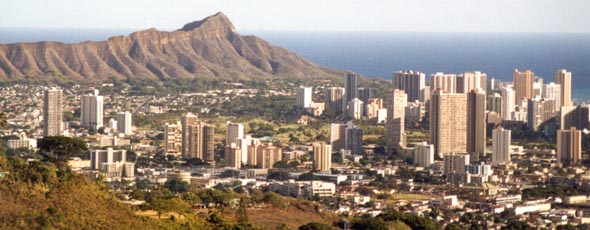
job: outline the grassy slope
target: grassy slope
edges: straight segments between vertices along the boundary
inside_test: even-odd
[[[337,216],[331,212],[319,211],[316,204],[315,204],[310,201],[285,197],[289,204],[286,209],[277,208],[267,205],[263,208],[252,208],[247,210],[248,221],[254,226],[260,227],[263,229],[275,229],[279,226],[284,223],[291,229],[298,229],[299,226],[312,222],[318,222],[332,225],[333,222],[338,220]],[[231,217],[236,215],[235,209],[225,209],[226,215]]]
[[[130,207],[117,201],[101,183],[94,182],[82,176],[77,175],[61,176],[55,168],[48,164],[29,165],[21,163],[8,162],[4,157],[0,157],[0,171],[9,171],[9,176],[0,180],[0,229],[181,229],[185,228],[176,222],[155,220],[151,218],[137,216]],[[199,224],[198,220],[192,224]]]

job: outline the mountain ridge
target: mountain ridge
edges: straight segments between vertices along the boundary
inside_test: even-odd
[[[180,29],[170,32],[153,29],[140,30],[125,36],[115,36],[102,41],[88,41],[70,44],[46,41],[30,43],[22,43],[0,44],[0,80],[10,80],[28,77],[45,77],[60,74],[72,80],[102,80],[110,77],[149,78],[158,79],[169,78],[216,77],[238,78],[262,76],[295,77],[335,77],[341,72],[321,67],[283,48],[275,46],[255,36],[244,36],[237,33],[232,23],[223,13],[219,12],[204,19],[187,23]]]

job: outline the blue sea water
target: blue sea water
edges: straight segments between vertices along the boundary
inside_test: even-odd
[[[300,32],[248,31],[248,33],[258,36],[272,43],[289,49],[323,66],[354,71],[364,75],[382,78],[390,80],[393,72],[398,70],[411,69],[423,72],[428,75],[436,72],[457,73],[476,70],[486,72],[487,76],[511,82],[514,68],[534,70],[536,76],[542,77],[546,83],[554,81],[555,70],[566,69],[572,72],[573,90],[573,99],[578,102],[590,102],[590,34],[508,33],[429,33],[407,32]]]
[[[417,70],[429,74],[437,72],[456,73],[476,70],[488,73],[488,78],[492,77],[511,82],[513,69],[531,69],[547,83],[554,81],[554,72],[559,69],[566,69],[572,72],[573,88],[573,98],[578,102],[590,102],[590,34],[528,33],[430,33],[408,32],[332,32],[298,31],[238,31],[243,34],[256,36],[295,52],[320,65],[332,68],[349,70],[368,76],[391,79],[392,72],[407,69]],[[116,35],[126,35],[135,30],[117,29],[113,30],[105,29],[98,30],[80,29],[18,29],[0,28],[0,43],[29,42],[48,40],[70,43],[92,40],[97,41]]]

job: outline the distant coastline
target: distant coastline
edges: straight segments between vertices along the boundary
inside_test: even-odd
[[[590,39],[590,34],[520,33],[429,33],[407,32],[333,32],[299,31],[237,31],[245,35],[255,35],[272,43],[295,52],[320,65],[332,68],[350,70],[367,76],[391,79],[391,73],[398,70],[413,69],[429,74],[436,72],[459,73],[464,71],[479,70],[487,73],[489,77],[493,77],[506,81],[511,81],[513,68],[533,70],[537,76],[543,77],[545,83],[554,81],[554,72],[558,69],[565,68],[573,73],[573,97],[578,102],[584,101],[590,104]],[[48,40],[69,43],[103,40],[109,37],[119,35],[127,35],[136,30],[132,29],[45,29],[23,28],[0,28],[0,43],[31,42]]]

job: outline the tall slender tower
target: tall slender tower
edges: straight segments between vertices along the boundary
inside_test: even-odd
[[[326,90],[326,106],[328,110],[333,111],[335,115],[340,114],[341,114],[343,110],[343,106],[344,88],[338,87],[331,87]]]
[[[467,153],[473,155],[472,160],[478,160],[480,154],[485,154],[486,142],[486,98],[485,94],[477,92],[476,90],[472,90],[471,92],[467,94]]]
[[[503,120],[512,120],[512,113],[515,109],[515,96],[514,91],[511,87],[506,87],[501,89],[502,103],[501,115]]]
[[[555,107],[556,111],[559,111],[561,107],[562,100],[561,99],[561,86],[560,84],[556,84],[553,82],[546,84],[543,85],[542,94],[542,98],[547,99],[551,99],[555,100]]]
[[[565,166],[571,166],[580,163],[581,157],[581,131],[573,127],[568,130],[558,130],[557,135],[557,162],[561,163]]]
[[[332,147],[334,151],[340,151],[341,149],[345,149],[346,135],[346,131],[347,125],[345,124],[338,124],[332,123],[331,125],[330,140],[330,144]]]
[[[182,152],[182,131],[180,122],[177,121],[176,123],[166,123],[164,127],[164,150],[166,155],[180,156]]]
[[[198,116],[194,114],[190,113],[188,113],[183,116],[182,115],[181,121],[182,145],[181,150],[182,156],[186,158],[189,158],[194,155],[192,152],[195,152],[197,147],[196,148],[197,143],[191,140],[195,138],[191,137],[189,129],[191,129],[191,126],[197,125],[198,121]]]
[[[43,112],[44,126],[44,136],[57,136],[61,135],[63,130],[62,126],[63,118],[63,105],[62,107],[63,99],[63,90],[54,88],[52,89],[48,89],[44,91],[44,108]]]
[[[91,128],[97,129],[103,126],[103,106],[104,100],[103,96],[99,96],[99,91],[95,90],[90,94],[81,96],[81,111],[80,118],[82,127]]]
[[[511,130],[506,130],[501,127],[498,127],[492,131],[492,165],[505,164],[511,162],[510,154]]]
[[[311,107],[312,99],[312,87],[307,87],[301,86],[297,88],[296,97],[296,105],[301,108],[306,108]]]
[[[202,154],[202,159],[212,165],[214,165],[215,160],[214,159],[215,154],[214,149],[215,148],[214,143],[214,126],[206,124],[200,122],[200,126],[202,127],[202,136],[201,140],[202,150],[201,148]]]
[[[124,135],[128,135],[132,134],[132,115],[130,112],[126,111],[125,112],[121,112],[117,113],[117,128],[119,131],[120,132],[126,134]]]
[[[435,154],[440,154],[454,152],[460,153],[466,151],[467,139],[467,99],[466,94],[450,94],[444,93],[440,90],[436,90],[432,96],[430,102],[430,143],[434,145],[435,150]]]
[[[561,88],[560,105],[563,106],[573,106],[573,104],[571,100],[571,76],[572,76],[571,72],[567,72],[565,69],[561,69],[556,72],[555,79],[556,84],[560,84]]]
[[[241,168],[242,160],[242,155],[243,153],[241,149],[234,143],[230,145],[225,147],[224,158],[225,162],[225,166],[238,169]]]
[[[393,79],[392,77],[393,84],[393,88],[396,89],[404,90],[408,96],[408,101],[413,102],[421,99],[420,95],[422,90],[425,88],[425,74],[417,71],[409,70],[405,70],[403,71],[398,71],[393,73]]]
[[[226,146],[229,146],[233,143],[237,143],[237,139],[245,138],[244,137],[244,126],[241,124],[237,123],[233,123],[228,121],[227,123],[226,134]]]
[[[527,99],[531,99],[533,96],[534,91],[533,93],[534,74],[531,70],[527,70],[524,72],[519,72],[517,68],[514,71],[513,81],[513,85],[515,92],[515,103],[518,104],[523,98]]]
[[[331,167],[331,155],[332,150],[331,146],[326,144],[326,143],[321,142],[323,143],[317,143],[313,145],[314,159],[314,169],[320,171],[329,171]]]
[[[386,143],[387,151],[393,151],[394,149],[405,148],[406,144],[405,129],[405,108],[407,105],[407,94],[402,90],[396,89],[389,92],[387,96],[388,103],[387,106],[387,124]]]
[[[347,106],[349,102],[355,98],[358,98],[358,75],[354,73],[347,73],[344,78],[344,87],[343,108],[343,112],[346,113],[347,111]]]

